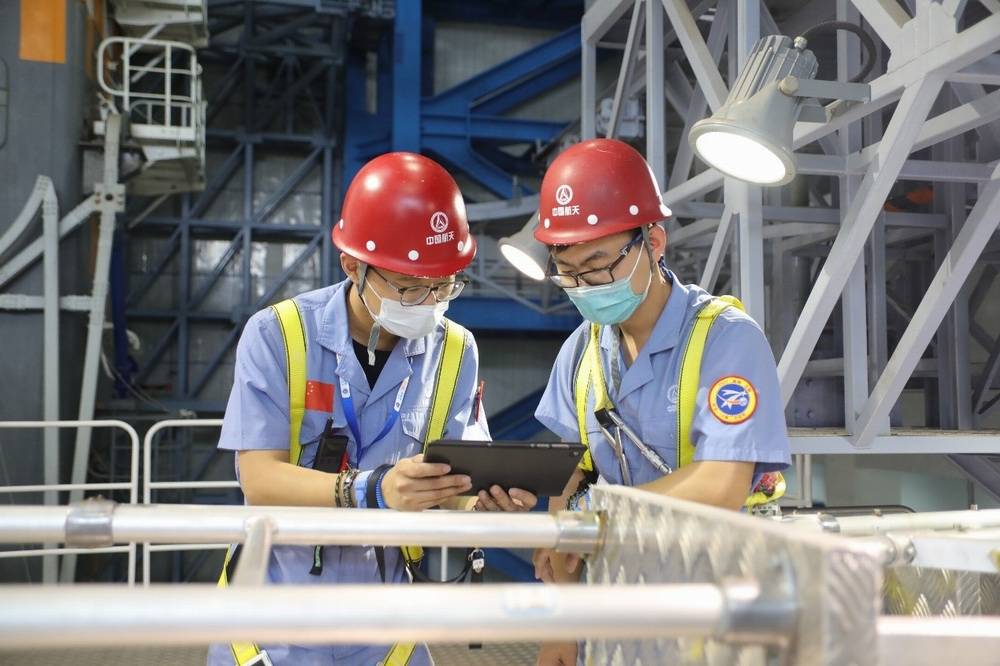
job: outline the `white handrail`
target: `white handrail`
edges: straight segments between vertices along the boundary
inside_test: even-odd
[[[143,467],[144,471],[143,504],[148,505],[152,504],[152,491],[158,489],[167,490],[209,488],[239,488],[239,481],[176,481],[162,482],[154,481],[152,454],[153,443],[158,433],[168,428],[201,427],[222,427],[223,419],[166,419],[155,423],[148,429],[143,440]],[[210,545],[176,544],[153,546],[148,542],[143,542],[142,547],[143,556],[142,575],[143,586],[148,586],[151,581],[151,556],[152,552],[222,549],[228,548],[228,544]]]
[[[77,490],[82,491],[129,490],[129,503],[134,505],[138,502],[139,479],[139,436],[133,426],[123,420],[104,420],[15,421],[0,421],[0,430],[14,429],[83,428],[116,428],[125,431],[130,441],[130,473],[128,482],[104,483],[54,484],[13,485],[0,486],[0,494],[16,494],[34,492],[44,492]],[[88,549],[72,549],[50,548],[0,552],[0,558],[24,557],[78,554],[82,551],[90,554],[128,552],[127,579],[128,585],[135,585],[136,543],[132,542],[127,545],[108,548]]]

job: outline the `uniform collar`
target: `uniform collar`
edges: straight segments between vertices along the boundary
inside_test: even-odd
[[[686,313],[690,290],[678,281],[670,271],[665,271],[667,279],[672,283],[671,293],[654,327],[652,334],[638,354],[636,359],[624,372],[616,398],[620,400],[629,394],[640,389],[653,380],[654,376],[650,358],[653,354],[671,349],[678,344]],[[609,352],[613,348],[614,336],[619,335],[617,327],[606,326],[602,332],[601,342],[602,348]],[[616,358],[611,358],[610,353],[606,356],[612,364],[620,361]]]
[[[396,344],[374,387],[369,386],[367,377],[355,353],[349,327],[347,305],[348,290],[352,282],[348,279],[339,284],[323,310],[317,338],[319,345],[338,355],[336,374],[346,380],[358,394],[369,395],[365,403],[373,401],[397,387],[404,379],[412,374],[409,358],[426,352],[426,338],[412,340],[404,339]]]
[[[690,295],[690,288],[679,281],[671,271],[665,270],[666,279],[671,282],[671,293],[654,327],[653,331],[639,355],[641,357],[645,351],[651,354],[671,349],[678,344],[686,317]],[[618,335],[617,327],[613,326],[602,326],[601,345],[603,350],[611,351],[613,342],[613,336]]]

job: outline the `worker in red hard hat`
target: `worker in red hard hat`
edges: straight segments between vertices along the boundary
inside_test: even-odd
[[[651,492],[732,509],[772,506],[785,487],[777,472],[790,464],[789,447],[774,358],[762,330],[733,297],[716,298],[694,285],[683,284],[663,263],[667,237],[662,223],[671,217],[649,165],[634,148],[618,140],[598,139],[575,144],[556,158],[545,174],[541,188],[536,239],[550,247],[549,279],[564,290],[586,321],[563,343],[535,418],[566,441],[583,441],[589,450],[562,497],[551,499],[551,509],[587,507],[592,497],[590,486],[598,481],[637,487]],[[580,577],[579,559],[544,550],[535,553],[536,576],[544,580],[569,581]],[[577,663],[576,644],[551,644],[543,647],[538,663],[548,666]]]
[[[238,345],[234,382],[218,447],[236,452],[239,479],[248,504],[418,510],[440,507],[519,511],[531,509],[537,498],[518,489],[491,489],[489,506],[468,497],[471,488],[470,477],[450,473],[448,466],[422,462],[424,444],[439,438],[489,440],[478,380],[478,353],[472,334],[444,317],[450,302],[460,295],[466,283],[459,274],[475,257],[476,243],[469,230],[463,198],[453,178],[436,162],[417,154],[390,153],[371,160],[353,178],[333,233],[346,281],[297,296],[255,314],[248,322]],[[267,573],[270,583],[395,583],[421,576],[416,566],[422,553],[417,546],[404,548],[275,546]],[[412,644],[336,646],[240,643],[211,647],[209,664],[430,664],[426,646]],[[227,584],[240,554],[236,547],[229,552],[221,584]]]

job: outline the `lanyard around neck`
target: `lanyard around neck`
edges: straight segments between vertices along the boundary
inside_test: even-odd
[[[353,435],[359,452],[364,449],[377,443],[387,436],[398,420],[410,377],[405,378],[397,391],[392,411],[389,417],[379,433],[370,443],[363,442],[359,422],[353,401],[350,386],[345,378],[339,377],[341,400],[344,411],[345,418]]]

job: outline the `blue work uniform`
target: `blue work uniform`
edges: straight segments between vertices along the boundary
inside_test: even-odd
[[[422,453],[437,368],[444,341],[444,324],[423,339],[399,339],[372,388],[356,355],[349,330],[346,300],[351,282],[347,281],[295,297],[300,312],[306,337],[308,379],[306,405],[300,440],[303,445],[300,466],[312,467],[318,441],[328,419],[332,419],[336,434],[347,436],[350,467],[367,470]],[[218,447],[234,451],[265,450],[289,450],[289,406],[285,349],[277,317],[271,308],[256,313],[247,323],[237,349],[234,379]],[[374,551],[371,546],[324,547],[322,575],[310,575],[314,548],[302,546],[274,546],[268,569],[268,582],[302,584],[381,583]],[[482,440],[490,439],[484,412],[478,402],[478,352],[472,337],[468,336],[454,399],[444,432],[447,438]],[[384,658],[390,646],[310,646],[261,644],[274,665],[375,664]],[[357,443],[346,420],[339,388],[340,378],[348,381],[363,441]],[[407,580],[398,549],[385,549],[387,583]],[[396,424],[380,441],[373,442],[392,415],[399,387],[406,378],[410,379]],[[233,658],[227,644],[211,647],[208,664],[232,666]],[[414,666],[432,663],[426,646],[419,646],[409,663]],[[331,603],[336,603],[336,592],[331,592]]]
[[[753,319],[733,306],[722,313],[710,329],[702,362],[691,439],[696,447],[694,460],[756,462],[754,479],[748,493],[763,473],[784,470],[790,463],[789,444],[774,357],[762,331]],[[676,465],[677,455],[678,378],[685,344],[700,308],[711,295],[695,285],[683,285],[671,272],[665,271],[673,290],[650,336],[632,364],[626,367],[619,351],[617,326],[605,326],[601,328],[600,353],[609,398],[626,424],[673,469]],[[590,323],[585,321],[563,344],[535,415],[538,420],[565,441],[580,441],[574,390],[576,369],[587,339]],[[587,433],[596,470],[605,482],[622,485],[623,481],[617,456],[598,425],[591,395],[587,409]],[[623,434],[623,446],[634,486],[644,484],[663,476]],[[727,390],[739,393],[739,400],[726,404]]]

